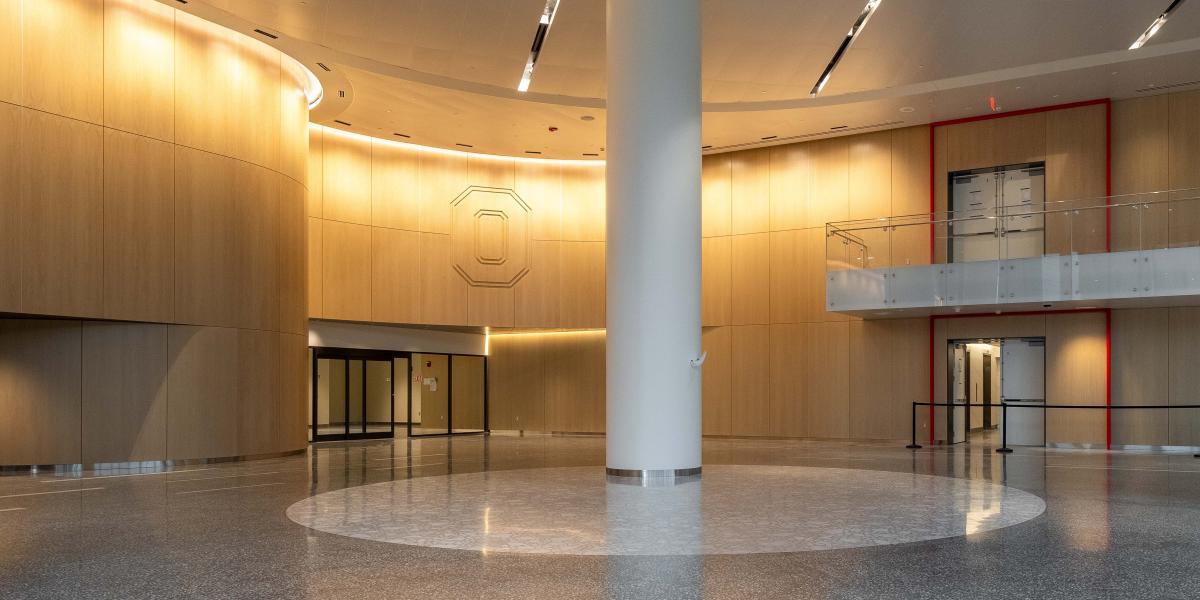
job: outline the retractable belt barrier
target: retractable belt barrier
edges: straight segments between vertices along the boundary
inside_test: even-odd
[[[1007,445],[1007,408],[1064,409],[1119,410],[1148,409],[1200,409],[1200,405],[1193,404],[1183,405],[1122,405],[1118,406],[1102,405],[1078,405],[1026,403],[1012,404],[1002,402],[997,404],[970,404],[948,403],[912,402],[911,442],[905,447],[911,449],[919,449],[923,447],[916,442],[916,414],[918,406],[939,406],[957,408],[990,408],[1001,407],[1001,430],[1002,442],[1001,447],[996,449],[996,452],[1005,454],[1014,452]],[[1200,452],[1193,457],[1200,458]]]

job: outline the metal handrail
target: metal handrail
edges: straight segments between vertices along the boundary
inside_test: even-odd
[[[1047,202],[1042,204],[1064,205],[1070,203],[1152,195],[1162,195],[1157,199],[1118,203],[1111,203],[1024,211],[1016,213],[1003,212],[995,215],[980,215],[965,217],[936,218],[936,213],[921,213],[856,220],[827,222],[827,229],[844,232],[909,226],[934,225],[945,223],[966,222],[984,220],[994,220],[1022,216],[1043,215],[1090,210],[1108,210],[1128,207],[1147,208],[1157,205],[1200,200],[1200,188],[1183,188],[1185,189],[1169,190]],[[1170,198],[1170,194],[1193,194],[1183,198]],[[952,214],[956,211],[940,211],[944,214]]]

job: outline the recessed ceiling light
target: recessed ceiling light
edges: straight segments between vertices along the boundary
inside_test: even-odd
[[[903,113],[911,113],[915,111],[915,108],[910,106],[899,107],[899,111]]]
[[[579,118],[583,121],[594,121],[595,117],[591,115],[584,115]]]
[[[547,0],[540,18],[529,56],[517,89],[523,93],[527,91],[530,85],[536,63],[547,34],[556,14],[559,0]]]
[[[866,5],[837,49],[815,85],[810,92],[810,96],[816,97],[823,89],[828,82],[832,72],[836,67],[848,49],[865,28],[867,23],[883,0],[868,0]]]
[[[1144,46],[1163,26],[1171,15],[1175,11],[1183,4],[1184,0],[1172,0],[1168,6],[1133,43],[1128,50],[1135,50]]]

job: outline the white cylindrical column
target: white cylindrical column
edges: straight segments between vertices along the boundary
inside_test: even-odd
[[[610,475],[649,477],[698,474],[701,463],[701,372],[692,362],[701,354],[701,180],[700,15],[699,0],[607,0],[607,252],[607,465]]]

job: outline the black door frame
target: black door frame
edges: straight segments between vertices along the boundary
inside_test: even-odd
[[[395,403],[396,377],[394,359],[407,358],[408,370],[406,376],[408,417],[406,424],[408,437],[428,437],[470,435],[478,435],[490,432],[489,413],[488,356],[479,354],[378,350],[332,347],[311,347],[312,357],[310,366],[311,394],[311,416],[309,425],[312,442],[394,438],[395,434]],[[346,360],[346,390],[345,396],[347,418],[349,414],[349,360],[368,360],[387,361],[390,366],[392,386],[390,408],[391,427],[385,432],[364,432],[352,433],[348,431],[350,425],[348,417],[344,433],[320,435],[315,417],[318,413],[318,359]],[[447,357],[447,432],[412,433],[412,376],[414,355],[434,355]],[[454,432],[453,421],[453,360],[454,356],[475,357],[482,358],[484,369],[483,396],[483,429],[479,431]],[[363,370],[363,419],[366,420],[365,400],[366,396],[366,366],[364,361]]]
[[[313,347],[310,378],[312,383],[310,429],[313,442],[344,440],[382,439],[394,437],[395,423],[394,405],[395,395],[395,371],[394,358],[405,353],[347,348]],[[350,424],[350,369],[349,365],[351,361],[362,361],[362,394],[358,401],[362,403],[361,412],[364,431],[367,423],[366,396],[367,392],[366,379],[366,361],[388,362],[391,384],[389,408],[389,417],[390,425],[388,431],[371,432],[367,431],[349,432]],[[344,399],[347,418],[344,431],[338,434],[320,434],[316,420],[318,412],[318,365],[320,359],[342,360],[346,366]]]
[[[447,436],[478,435],[490,432],[489,420],[488,359],[486,355],[460,353],[428,352],[410,352],[406,353],[409,357],[409,372],[408,383],[409,387],[408,402],[408,409],[409,419],[407,424],[408,436],[412,438]],[[446,432],[420,433],[412,433],[412,377],[413,355],[422,355],[443,356],[447,357],[447,428]],[[453,420],[453,360],[455,356],[483,358],[484,371],[483,396],[483,430],[477,431],[455,432]]]

